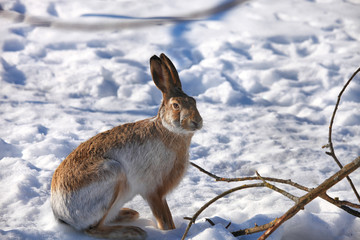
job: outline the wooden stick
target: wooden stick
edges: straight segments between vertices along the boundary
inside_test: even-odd
[[[300,198],[297,197],[281,189],[280,189],[273,185],[266,182],[266,180],[290,185],[305,191],[309,193],[315,190],[301,185],[290,180],[277,179],[276,178],[263,177],[256,171],[257,177],[231,178],[224,178],[213,174],[192,162],[189,163],[198,169],[202,172],[218,181],[234,182],[236,181],[260,180],[263,182],[253,185],[245,185],[235,188],[229,190],[219,195],[211,200],[207,203],[191,218],[188,217],[184,218],[190,221],[182,239],[186,239],[185,238],[191,226],[195,221],[200,214],[200,213],[217,200],[226,195],[239,190],[252,187],[267,187],[282,194],[292,200],[299,204]],[[360,217],[360,213],[344,205],[348,205],[355,208],[360,208],[360,205],[351,203],[346,201],[342,201],[334,199],[327,195],[326,191],[318,196],[329,202],[349,213],[357,217]],[[267,230],[275,225],[279,219],[275,219],[275,220],[267,224],[237,231],[231,233],[235,236],[235,237],[254,233]]]
[[[339,104],[342,96],[347,87],[355,76],[356,76],[359,71],[360,73],[360,68],[358,68],[353,74],[344,86],[340,92],[338,96],[336,104],[330,121],[329,129],[328,146],[330,149],[330,153],[326,153],[331,156],[333,156],[332,157],[340,168],[344,167],[343,166],[338,159],[335,153],[335,152],[332,141],[332,129],[336,113],[338,109]],[[359,202],[360,202],[360,196],[355,187],[352,181],[348,175],[347,177],[346,177],[351,187]]]
[[[234,182],[243,181],[247,181],[262,180],[257,176],[248,177],[236,178],[230,178],[220,177],[216,175],[211,173],[199,166],[192,162],[189,163],[198,169],[202,172],[213,178],[217,181]],[[267,181],[279,183],[286,184],[307,192],[309,192],[314,189],[313,188],[309,188],[295,182],[289,179],[287,180],[275,178],[267,177],[260,177],[263,179]],[[326,194],[322,194],[320,197],[325,200],[346,211],[343,207],[344,206],[348,206],[354,208],[359,208],[360,210],[360,206],[359,204],[355,204],[347,201],[342,201],[332,198]],[[358,216],[360,213],[358,212],[353,212],[349,214],[353,214],[354,216]]]
[[[270,189],[280,193],[281,194],[292,200],[296,203],[298,203],[299,199],[299,198],[279,188],[265,181],[265,178],[264,180],[256,170],[256,175],[262,180],[266,187],[270,188]]]
[[[219,199],[227,195],[236,191],[237,191],[249,188],[259,187],[263,187],[265,186],[264,183],[256,183],[254,184],[248,184],[233,188],[224,192],[221,194],[215,197],[202,206],[193,216],[190,221],[181,240],[184,240],[192,224],[195,223],[195,222],[198,217],[206,208]]]
[[[264,231],[275,225],[275,223],[277,219],[276,219],[271,222],[260,226],[256,226],[252,228],[245,229],[233,232],[232,233],[234,237],[236,237],[244,235],[248,235],[259,232]]]
[[[195,167],[202,172],[218,181],[233,182],[245,181],[262,180],[257,176],[248,177],[236,178],[230,178],[220,177],[216,175],[209,172],[196,164],[192,162],[190,162],[191,165]],[[269,177],[262,177],[263,180],[274,182],[286,184],[293,186],[299,189],[307,192],[311,190],[311,189],[294,182],[289,179],[287,180]]]
[[[317,197],[324,193],[330,188],[354,171],[360,167],[360,156],[350,163],[343,167],[342,169],[326,180],[316,188],[311,191],[302,197],[300,199],[298,203],[287,211],[283,216],[276,220],[274,225],[265,232],[258,240],[264,240],[274,232],[279,226],[292,217],[298,212],[302,209],[310,202]]]

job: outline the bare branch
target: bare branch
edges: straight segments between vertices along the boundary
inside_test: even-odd
[[[277,219],[276,219],[271,222],[260,226],[256,226],[252,228],[245,229],[233,232],[232,233],[234,237],[236,237],[244,235],[249,235],[255,233],[264,231],[274,226]]]
[[[289,185],[305,191],[310,192],[314,190],[301,185],[291,181],[292,180],[286,180],[274,178],[263,177],[256,171],[257,177],[231,178],[225,178],[217,176],[211,173],[197,165],[193,163],[190,163],[202,172],[215,179],[218,181],[234,182],[235,181],[260,180],[263,182],[255,187],[267,187],[282,194],[297,203],[300,201],[300,198],[296,197],[285,191],[265,181],[271,181]],[[318,196],[323,199],[342,209],[352,215],[360,218],[360,212],[352,209],[350,207],[356,208],[360,208],[360,205],[356,204],[346,201],[341,201],[337,199],[334,199],[327,195],[326,191]],[[253,227],[253,228],[244,229],[231,233],[235,236],[246,235],[266,230],[274,226],[278,219],[275,220],[267,224],[262,225]],[[191,221],[188,226],[185,237],[193,222],[194,224],[196,219],[202,211],[197,214],[195,214],[193,218],[184,218]],[[213,203],[221,197],[226,195],[230,193],[224,195],[225,191],[224,193],[218,196],[212,200],[208,202],[206,207]],[[233,192],[233,190],[230,191]]]
[[[309,192],[314,189],[313,188],[309,188],[292,181],[292,180],[288,179],[288,180],[281,179],[268,177],[262,177],[256,176],[250,177],[234,178],[230,178],[220,177],[216,175],[211,173],[199,166],[194,163],[191,162],[191,164],[202,172],[213,178],[217,181],[233,182],[244,181],[249,181],[262,180],[279,183],[289,185],[301,190],[308,192]],[[358,217],[360,213],[356,211],[346,207],[347,206],[354,208],[360,208],[360,204],[356,204],[346,201],[340,201],[332,198],[325,193],[325,194],[320,195],[321,198],[338,207],[357,217]]]
[[[218,179],[222,179],[220,177],[216,176],[216,175],[209,172],[202,168],[196,164],[192,162],[190,162],[191,165],[195,167],[202,172],[215,179],[218,181]]]
[[[324,193],[330,188],[354,171],[360,167],[360,156],[350,163],[343,167],[342,169],[326,180],[316,188],[311,191],[299,199],[299,203],[298,203],[287,211],[283,216],[276,220],[274,225],[265,232],[258,240],[264,240],[274,232],[279,226],[292,217],[314,199]]]
[[[252,180],[261,180],[264,182],[255,184],[243,185],[226,191],[212,199],[208,202],[193,215],[193,217],[189,217],[183,218],[190,221],[186,229],[182,239],[186,239],[185,238],[192,225],[203,211],[213,203],[219,199],[227,195],[236,191],[248,188],[259,187],[267,187],[282,194],[297,203],[299,203],[301,199],[308,195],[307,194],[303,197],[299,198],[265,181],[265,179],[270,179],[282,183],[289,184],[293,186],[300,186],[300,189],[310,192],[314,191],[316,189],[310,189],[299,184],[295,183],[290,180],[285,180],[273,178],[264,178],[257,173],[258,177],[252,178]],[[355,204],[345,201],[341,201],[333,199],[326,194],[326,192],[318,195],[322,198],[344,210],[353,215],[359,217],[360,213],[344,205],[350,205],[356,208],[360,208],[360,205]],[[237,231],[231,233],[235,236],[246,235],[258,232],[264,231],[272,227],[277,223],[278,219],[275,220],[267,224]],[[224,179],[209,172],[194,163],[190,163],[197,168],[202,172],[216,179]],[[207,220],[211,225],[215,225],[211,220],[207,219]],[[299,209],[300,211],[303,207]]]
[[[220,177],[214,174],[213,174],[194,163],[192,162],[190,162],[190,164],[198,169],[202,172],[213,178],[217,181],[232,182],[249,181],[256,180],[260,180],[265,179],[263,180],[274,182],[281,183],[293,186],[299,189],[307,192],[313,190],[311,189],[294,182],[289,179],[287,180],[269,177],[262,177],[262,179],[257,176],[248,177],[236,178],[230,178]]]
[[[213,203],[219,199],[231,193],[241,190],[249,188],[259,187],[263,187],[265,186],[264,183],[257,183],[253,184],[248,184],[233,188],[227,191],[226,191],[219,195],[215,197],[209,201],[204,205],[194,214],[189,223],[183,235],[182,240],[184,240],[192,224],[195,223],[196,220],[201,213],[208,207]]]
[[[211,226],[214,226],[215,224],[211,219],[207,218],[204,220],[208,221]]]
[[[359,204],[355,204],[348,201],[342,201],[336,198],[335,199],[330,197],[330,196],[327,195],[327,193],[323,193],[325,194],[320,195],[320,197],[329,202],[335,205],[340,207],[343,206],[348,206],[353,208],[357,208],[360,209],[360,205]]]
[[[330,197],[325,193],[321,195],[320,196],[320,197],[329,202],[333,204],[350,214],[356,217],[360,217],[360,212],[356,211],[357,210],[351,209],[354,208],[360,208],[360,205],[356,204],[346,201],[342,201],[335,199],[334,199]],[[351,208],[349,207],[353,207]]]
[[[304,201],[303,199],[312,194],[321,186],[325,183],[331,179],[335,179],[333,184],[335,184],[347,175],[343,174],[341,179],[335,176],[341,172],[345,170],[343,169],[341,170],[326,181],[318,187],[314,189],[308,188],[290,180],[286,180],[274,178],[263,177],[256,171],[257,177],[231,178],[223,178],[211,173],[197,165],[191,162],[191,164],[202,172],[213,178],[217,181],[221,181],[232,182],[237,181],[260,180],[262,181],[262,183],[246,185],[231,189],[219,195],[211,200],[207,203],[200,209],[196,212],[192,218],[184,218],[190,221],[182,239],[186,239],[185,238],[191,226],[195,222],[197,218],[206,208],[219,199],[233,192],[247,188],[254,187],[267,187],[282,194],[297,203],[295,206],[298,206],[298,210],[294,214],[294,215],[299,211],[304,208],[304,206],[318,196],[327,201],[331,203],[356,217],[360,217],[360,212],[354,210],[348,207],[349,206],[356,208],[360,208],[360,205],[351,203],[347,201],[340,201],[332,198],[326,194],[326,190],[333,186],[330,186],[321,193],[316,196],[314,196],[304,205],[302,205]],[[267,230],[274,227],[280,221],[284,222],[289,218],[285,219],[286,215],[269,223],[263,225],[237,231],[232,233],[235,236],[245,235]],[[309,192],[301,198],[299,198],[265,181],[266,180],[290,185],[302,190]],[[354,160],[359,162],[360,157]],[[352,171],[356,169],[355,167]]]
[[[192,162],[191,164],[202,172],[213,178],[217,181],[233,182],[244,181],[261,180],[263,183],[244,185],[238,188],[244,189],[243,186],[260,187],[266,187],[280,193],[296,202],[296,204],[291,208],[281,217],[267,224],[237,231],[232,233],[235,236],[245,235],[267,230],[259,239],[261,240],[265,239],[269,236],[282,224],[295,215],[301,210],[310,202],[316,198],[320,197],[325,200],[340,208],[356,217],[360,217],[360,212],[359,212],[351,208],[360,208],[360,204],[356,204],[346,201],[341,201],[336,198],[334,199],[327,195],[326,191],[344,178],[346,177],[359,201],[360,203],[360,198],[356,189],[348,175],[360,167],[360,156],[344,167],[342,165],[336,156],[332,141],[332,128],[337,110],[343,93],[348,85],[360,70],[360,67],[351,77],[338,95],[338,99],[330,122],[329,131],[329,143],[322,147],[325,148],[330,148],[330,152],[325,153],[332,156],[341,169],[340,170],[317,187],[313,189],[305,187],[290,180],[286,180],[274,178],[263,177],[256,171],[257,177],[229,178],[220,177],[205,170]],[[289,185],[307,192],[309,192],[300,198],[299,198],[267,182],[268,181],[275,182]],[[223,196],[231,193],[227,191],[220,195],[214,198],[202,207],[190,220],[191,220],[182,239],[185,238],[192,224],[203,210],[211,204]],[[228,191],[233,192],[235,188]],[[214,224],[210,219],[210,223]]]
[[[331,118],[329,128],[329,133],[328,142],[329,142],[327,146],[330,148],[330,152],[325,153],[327,154],[333,157],[333,158],[339,167],[342,168],[343,166],[338,159],[335,153],[335,152],[332,141],[332,129],[336,113],[338,109],[339,104],[342,96],[347,87],[360,70],[360,68],[358,68],[353,74],[344,86],[340,92]],[[352,181],[348,175],[347,177],[346,177],[351,187],[359,202],[360,202],[360,196],[355,187]]]
[[[267,187],[277,192],[278,192],[283,195],[292,200],[296,203],[298,203],[299,199],[299,198],[279,188],[265,181],[265,178],[264,180],[256,170],[256,175],[262,180],[266,187]]]

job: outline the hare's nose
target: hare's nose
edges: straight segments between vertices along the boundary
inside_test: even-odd
[[[193,121],[191,122],[193,127],[193,128],[198,130],[202,128],[202,119],[199,121]]]

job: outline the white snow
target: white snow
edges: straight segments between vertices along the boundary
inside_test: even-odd
[[[134,121],[156,115],[161,99],[161,94],[152,82],[149,67],[149,57],[165,52],[174,63],[182,80],[184,91],[197,99],[199,110],[204,120],[204,128],[194,136],[190,151],[192,161],[217,175],[227,177],[254,176],[256,171],[265,176],[289,179],[309,187],[315,187],[337,171],[338,167],[321,147],[327,143],[329,121],[339,92],[352,73],[360,66],[360,2],[356,0],[252,0],[229,11],[198,21],[115,31],[91,32],[68,31],[30,26],[1,19],[0,32],[0,239],[92,239],[87,236],[55,221],[50,206],[50,185],[53,172],[65,157],[82,142],[100,132],[126,122]],[[111,14],[133,17],[176,16],[220,4],[221,0],[165,1],[120,1],[2,0],[1,7],[32,15],[57,18],[68,22],[110,22],[127,20],[107,17],[84,17],[88,14]],[[269,222],[285,213],[294,203],[279,194],[262,188],[239,191],[218,201],[203,212],[190,230],[188,238],[193,240],[212,239],[236,239],[229,232]],[[244,183],[217,183],[191,166],[180,186],[167,197],[177,229],[172,231],[158,231],[149,207],[139,196],[126,205],[139,211],[142,218],[136,223],[148,232],[148,239],[181,239],[188,222],[182,218],[192,216],[204,203],[227,189]],[[349,240],[360,239],[360,220],[323,200],[317,199],[279,228],[269,239],[326,239]],[[360,78],[356,77],[344,95],[335,121],[333,139],[337,154],[344,165],[360,155]],[[331,196],[357,203],[347,181],[342,181],[328,192]],[[359,169],[349,176],[360,191],[360,174]],[[286,186],[279,185],[297,196],[305,193]],[[249,240],[261,236],[256,234],[237,238]],[[210,218],[217,225],[211,226],[204,218]]]

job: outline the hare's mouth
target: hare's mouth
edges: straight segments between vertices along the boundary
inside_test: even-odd
[[[202,121],[196,122],[198,121],[191,121],[189,125],[190,125],[189,128],[193,131],[200,130],[202,128],[203,124],[203,123]]]
[[[175,133],[183,134],[187,134],[192,133],[196,131],[201,129],[203,125],[202,119],[198,121],[194,121],[188,118],[181,121],[178,121],[174,120],[169,122],[163,121],[163,126],[169,130]]]
[[[189,119],[185,119],[187,120],[182,121],[180,125],[181,125],[181,129],[182,128],[185,130],[192,132],[196,131],[201,129],[203,125],[202,118],[200,121],[196,121]]]

